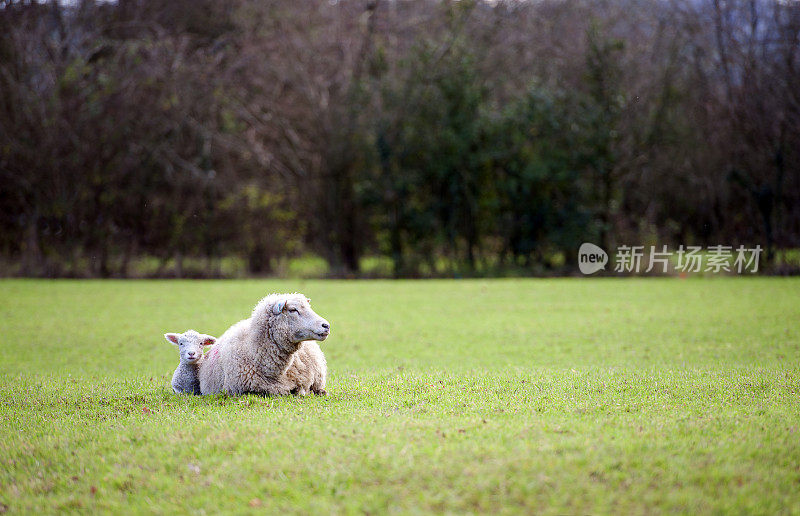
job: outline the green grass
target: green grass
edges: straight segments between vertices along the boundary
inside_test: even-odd
[[[3,337],[0,367],[0,512],[216,512],[383,513],[387,512],[616,513],[800,513],[800,280],[775,278],[677,279],[580,279],[538,280],[402,281],[0,281],[0,327]],[[195,397],[173,395],[168,384],[178,356],[161,334],[190,328],[218,335],[248,312],[266,292],[299,290],[309,295],[316,310],[332,322],[333,334],[323,345],[330,367],[328,398]]]

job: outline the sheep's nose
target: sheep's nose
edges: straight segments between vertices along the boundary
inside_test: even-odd
[[[330,325],[327,323],[322,323],[322,327],[327,330],[331,329],[330,328]]]
[[[195,352],[188,352],[188,356],[191,357],[195,356]]]

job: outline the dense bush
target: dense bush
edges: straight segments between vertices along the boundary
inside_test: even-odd
[[[612,2],[342,2],[123,0],[116,3],[41,4],[37,2],[0,2],[0,251],[12,274],[130,276],[132,260],[148,255],[161,261],[156,273],[185,275],[184,261],[201,259],[207,275],[221,275],[221,258],[239,257],[253,274],[270,274],[285,258],[313,253],[325,258],[333,275],[355,275],[367,255],[390,259],[394,276],[561,273],[580,243],[759,244],[771,251],[800,247],[800,5],[788,2],[674,2],[619,0]]]

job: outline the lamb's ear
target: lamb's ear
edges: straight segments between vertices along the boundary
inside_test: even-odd
[[[164,336],[167,341],[173,344],[178,345],[179,334],[175,333],[165,333]]]
[[[272,309],[273,314],[276,315],[280,314],[283,310],[285,306],[286,302],[285,300],[279,300],[273,304]]]
[[[201,337],[203,339],[201,343],[202,346],[208,346],[212,345],[216,342],[216,338],[212,336],[203,334]]]

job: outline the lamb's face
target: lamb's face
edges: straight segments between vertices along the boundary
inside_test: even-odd
[[[331,331],[328,321],[316,314],[311,307],[308,299],[302,295],[292,295],[278,301],[272,309],[277,313],[276,324],[284,326],[286,333],[293,342],[297,343],[308,340],[317,340],[322,341],[326,339]]]
[[[176,345],[179,349],[181,363],[194,364],[198,362],[203,354],[203,347],[214,343],[215,339],[208,335],[200,334],[193,330],[189,330],[183,334],[169,333],[165,334],[165,338],[170,342]]]

